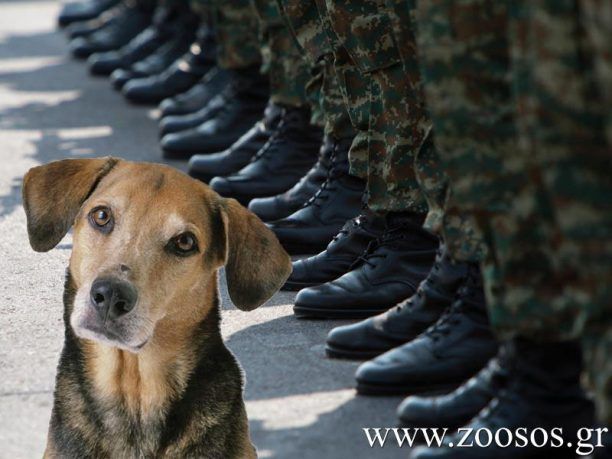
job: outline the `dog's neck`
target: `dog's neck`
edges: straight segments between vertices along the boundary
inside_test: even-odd
[[[162,422],[168,407],[173,401],[180,397],[187,387],[190,377],[200,358],[201,346],[205,341],[220,340],[219,327],[218,294],[216,288],[209,288],[209,298],[201,298],[203,315],[198,322],[194,316],[188,316],[181,320],[176,318],[160,320],[156,326],[153,336],[139,353],[134,353],[93,341],[75,338],[82,352],[84,375],[93,389],[97,402],[107,409],[118,408],[125,411],[129,416],[142,422]],[[215,275],[211,282],[217,282]]]
[[[156,330],[156,335],[138,354],[90,341],[82,341],[86,374],[93,387],[99,402],[108,407],[121,406],[132,417],[144,421],[159,418],[166,410],[167,406],[185,390],[190,375],[197,362],[197,350],[186,341],[190,336],[165,340],[165,330]]]

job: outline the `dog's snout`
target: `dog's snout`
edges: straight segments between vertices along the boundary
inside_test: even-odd
[[[133,309],[136,303],[137,297],[137,293],[134,287],[129,283],[119,279],[109,278],[104,278],[95,280],[92,285],[90,295],[92,304],[96,309],[102,318],[110,317],[111,318],[117,318],[127,313]]]

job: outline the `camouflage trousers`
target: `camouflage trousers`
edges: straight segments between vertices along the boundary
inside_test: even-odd
[[[513,87],[516,103],[520,148],[532,161],[529,169],[541,183],[543,198],[548,211],[542,221],[549,249],[553,255],[557,284],[549,287],[562,291],[562,297],[557,293],[550,295],[550,305],[561,320],[561,332],[571,337],[581,336],[585,345],[585,355],[590,362],[591,380],[600,397],[599,409],[603,417],[612,425],[612,364],[609,358],[612,351],[612,192],[612,143],[610,135],[612,108],[612,59],[609,48],[612,38],[612,4],[599,0],[511,0],[510,5],[510,27]],[[564,324],[565,317],[571,317],[572,323]]]
[[[310,87],[309,95],[306,89],[311,76],[311,66],[303,56],[291,33],[288,25],[281,14],[280,7],[276,0],[251,0],[257,12],[260,24],[260,41],[262,45],[263,63],[262,72],[269,74],[271,93],[270,100],[277,104],[287,106],[305,106],[314,104],[314,111],[318,110],[319,88]]]
[[[282,14],[303,57],[310,65],[311,77],[306,86],[308,98],[312,102],[313,124],[323,125],[325,134],[336,139],[354,138],[355,131],[350,122],[340,90],[339,84],[333,63],[332,46],[331,40],[334,38],[328,26],[324,24],[315,1],[289,0],[277,0]]]
[[[287,25],[282,16],[276,0],[232,0],[228,1],[210,0],[197,0],[198,7],[211,17],[217,37],[218,45],[218,65],[223,68],[232,69],[246,68],[261,63],[261,72],[269,76],[271,93],[270,100],[277,104],[287,106],[302,106],[314,104],[318,107],[319,96],[317,87],[314,94],[307,94],[306,87],[311,77],[311,67],[303,57]]]
[[[255,10],[250,0],[193,0],[194,8],[209,17],[216,33],[217,51],[217,66],[226,69],[239,69],[260,64],[261,60],[259,30],[259,24]]]
[[[350,157],[351,173],[367,179],[367,202],[371,210],[380,212],[391,211],[407,211],[422,214],[427,212],[427,205],[415,173],[415,160],[420,146],[429,127],[429,122],[424,106],[416,55],[416,44],[410,23],[412,10],[399,2],[392,2],[388,5],[378,0],[325,0],[325,14],[337,39],[337,46],[334,51],[336,68],[351,119],[358,133],[351,148]]]
[[[447,197],[447,210],[451,215],[454,209],[473,218],[488,247],[483,269],[491,322],[504,340],[518,335],[540,340],[561,340],[582,337],[591,370],[593,387],[597,391],[602,418],[610,422],[611,368],[607,357],[611,349],[610,309],[612,276],[612,183],[609,174],[611,164],[609,136],[609,56],[602,46],[612,24],[602,11],[609,6],[589,0],[546,1],[435,0],[419,2],[418,17],[419,48],[428,104],[436,132],[436,145],[449,176],[452,190]]]

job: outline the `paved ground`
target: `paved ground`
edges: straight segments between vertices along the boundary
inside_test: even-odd
[[[21,177],[30,167],[59,158],[100,156],[111,154],[131,159],[159,161],[154,113],[127,106],[105,81],[89,78],[84,66],[67,58],[64,37],[53,29],[57,1],[0,1],[0,450],[0,459],[39,458],[43,450],[51,404],[55,367],[62,342],[61,303],[63,275],[70,249],[70,237],[48,254],[34,254],[27,242],[24,213],[20,203]],[[253,438],[262,457],[289,458],[382,458],[405,457],[407,452],[394,449],[370,450],[360,429],[365,426],[394,426],[394,411],[399,399],[377,399],[356,397],[352,388],[355,363],[329,361],[324,356],[322,342],[332,323],[297,321],[291,315],[292,294],[278,294],[265,306],[251,313],[239,312],[232,307],[222,285],[224,300],[223,331],[229,346],[241,361],[248,379],[246,397]]]

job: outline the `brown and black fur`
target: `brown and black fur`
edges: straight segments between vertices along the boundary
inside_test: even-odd
[[[251,445],[237,442],[239,431],[245,429],[247,421],[242,399],[242,376],[235,358],[222,342],[219,329],[220,318],[217,305],[196,328],[192,340],[194,351],[199,357],[189,372],[188,384],[172,403],[164,419],[157,422],[144,422],[136,416],[130,415],[126,406],[121,401],[111,406],[102,406],[96,399],[96,395],[87,378],[86,355],[80,342],[70,328],[68,319],[75,293],[71,278],[68,271],[64,295],[65,309],[64,320],[66,324],[65,342],[58,367],[54,404],[50,426],[50,439],[53,446],[47,457],[55,457],[53,451],[62,452],[56,457],[93,458],[116,457],[183,457],[214,458],[249,457]],[[109,422],[116,423],[118,428],[109,428]],[[175,446],[178,442],[183,445],[178,451]]]
[[[160,189],[168,180],[181,181],[181,186],[193,186],[189,193],[202,208],[202,233],[207,239],[201,258],[192,262],[202,280],[188,285],[190,289],[198,286],[197,296],[175,292],[182,305],[170,314],[158,319],[148,342],[142,350],[132,351],[76,336],[72,320],[79,286],[71,270],[72,266],[82,267],[86,255],[75,249],[67,273],[64,291],[65,342],[58,366],[54,399],[45,458],[248,458],[257,457],[248,432],[248,423],[243,398],[243,382],[240,368],[235,358],[223,343],[220,332],[220,311],[217,284],[217,269],[226,266],[230,296],[241,309],[252,309],[267,299],[284,281],[290,270],[289,258],[264,226],[236,204],[218,197],[207,188],[162,166],[142,165],[143,173],[159,173],[157,181],[148,181]],[[38,170],[25,178],[24,198],[30,236],[33,247],[38,250],[48,250],[56,245],[74,221],[81,236],[75,235],[75,244],[88,238],[87,228],[79,230],[81,208],[101,182],[111,190],[113,182],[106,178],[119,163],[129,168],[128,175],[139,169],[137,165],[111,159],[97,160],[71,160],[55,163],[47,170]],[[68,216],[56,215],[48,206],[71,192],[74,196],[62,204]],[[96,173],[85,171],[92,165],[73,161],[99,161],[95,165]],[[79,176],[65,183],[62,169]],[[169,286],[184,279],[184,271],[177,271],[180,275]],[[53,192],[58,183],[64,183],[64,191]],[[149,189],[144,203],[155,198]],[[246,264],[243,276],[240,267],[242,263]],[[240,246],[240,252],[227,246]],[[190,299],[199,304],[186,305]],[[177,269],[188,269],[177,264]],[[244,258],[245,251],[251,260]]]

